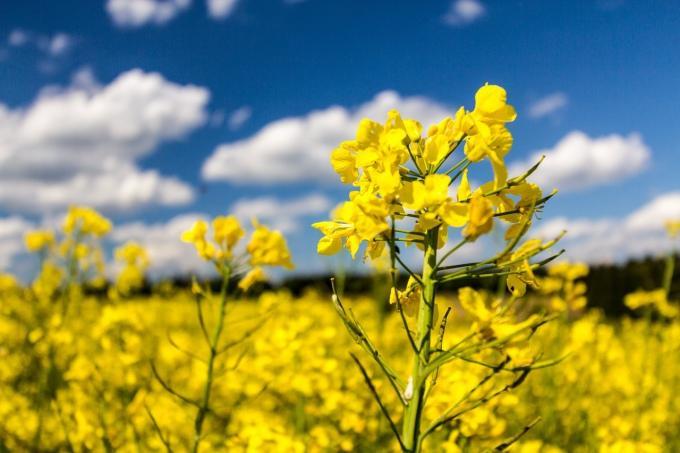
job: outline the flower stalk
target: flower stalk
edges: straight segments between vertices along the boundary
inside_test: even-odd
[[[405,451],[415,451],[418,441],[423,410],[425,403],[425,394],[426,380],[423,376],[426,367],[430,360],[431,338],[436,294],[435,287],[435,281],[438,229],[434,228],[428,232],[425,242],[422,279],[422,290],[417,321],[416,344],[419,348],[413,361],[412,375],[413,381],[419,383],[418,387],[413,389],[413,395],[406,407],[403,422],[402,435]]]

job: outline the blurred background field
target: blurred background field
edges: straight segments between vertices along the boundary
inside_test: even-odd
[[[0,328],[2,357],[0,445],[4,451],[164,451],[158,430],[175,451],[187,451],[192,443],[194,407],[164,390],[152,371],[152,362],[162,379],[186,397],[198,398],[207,350],[197,323],[193,294],[183,290],[114,302],[88,296],[78,302],[76,316],[63,318],[44,305],[36,305],[19,290],[5,288]],[[680,349],[680,323],[628,318],[608,319],[596,309],[568,320],[559,319],[538,332],[535,341],[547,358],[572,353],[559,365],[530,373],[525,385],[462,417],[459,424],[432,437],[427,451],[475,451],[498,444],[539,415],[542,419],[512,450],[526,452],[585,451],[674,451],[679,448],[680,372],[676,358]],[[311,290],[296,298],[285,290],[264,293],[255,299],[233,301],[228,310],[226,343],[259,326],[257,332],[218,361],[211,416],[206,429],[204,451],[390,451],[398,448],[348,354],[360,350],[346,334],[329,301],[329,294]],[[397,362],[407,346],[398,332],[401,326],[397,315],[370,297],[351,297],[348,301],[378,344]],[[442,368],[433,397],[433,411],[470,391],[488,370],[457,364]],[[450,320],[450,342],[469,332],[464,312],[456,306]]]

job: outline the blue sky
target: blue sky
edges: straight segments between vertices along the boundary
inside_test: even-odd
[[[99,206],[118,226],[112,242],[134,239],[146,242],[157,257],[157,269],[190,270],[195,263],[177,264],[186,249],[174,244],[177,230],[196,214],[209,216],[236,210],[244,217],[268,210],[277,216],[269,220],[287,231],[301,271],[332,265],[314,256],[316,234],[307,226],[343,198],[347,190],[334,181],[326,159],[336,141],[349,137],[355,117],[368,112],[380,119],[390,105],[425,114],[425,121],[463,105],[472,108],[474,91],[486,81],[504,86],[520,117],[510,126],[516,142],[508,162],[527,166],[537,151],[549,155],[541,182],[564,189],[543,214],[538,230],[546,235],[566,226],[574,233],[568,245],[574,259],[615,260],[659,251],[668,246],[660,227],[665,217],[680,217],[680,188],[677,181],[680,99],[677,82],[680,65],[680,3],[609,0],[572,2],[463,0],[426,2],[389,1],[357,2],[322,0],[291,1],[205,0],[67,0],[52,2],[6,0],[0,6],[0,159],[5,170],[0,172],[0,265],[8,269],[25,264],[15,240],[27,228],[52,223],[71,201]],[[204,168],[221,145],[226,157],[213,163],[210,177]]]

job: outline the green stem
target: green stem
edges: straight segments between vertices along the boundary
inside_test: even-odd
[[[674,270],[675,260],[675,253],[671,251],[666,258],[663,280],[663,289],[668,297],[670,292]]]
[[[428,231],[425,244],[422,279],[422,294],[420,303],[417,323],[416,340],[419,351],[415,356],[413,361],[412,382],[418,384],[414,386],[412,395],[405,410],[402,429],[402,439],[405,451],[415,453],[419,449],[418,440],[420,433],[420,425],[425,402],[425,381],[422,376],[429,362],[431,346],[431,337],[435,299],[435,274],[437,259],[436,255],[438,238],[438,228],[434,228]]]
[[[219,352],[218,345],[224,325],[224,321],[227,302],[227,291],[231,273],[229,268],[223,270],[223,280],[221,286],[219,312],[216,325],[209,343],[210,351],[207,363],[207,370],[206,379],[203,390],[203,394],[197,412],[194,423],[194,430],[195,432],[192,453],[198,453],[201,440],[203,424],[206,416],[209,410],[210,396],[212,391],[214,367],[215,360]]]

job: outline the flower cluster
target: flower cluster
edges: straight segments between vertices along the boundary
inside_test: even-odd
[[[79,290],[80,285],[101,286],[105,285],[105,263],[104,254],[99,241],[110,232],[112,225],[110,221],[92,208],[81,206],[71,206],[68,211],[63,221],[60,236],[53,231],[44,229],[30,231],[25,234],[24,239],[27,250],[39,254],[41,258],[41,272],[33,283],[34,292],[49,300],[58,290]]]
[[[115,258],[122,264],[122,268],[116,279],[115,286],[117,293],[123,296],[127,296],[136,290],[142,287],[144,283],[145,274],[150,264],[149,256],[145,248],[138,243],[134,242],[128,242],[115,250]]]
[[[470,112],[461,107],[453,117],[448,117],[429,128],[424,137],[422,124],[412,119],[404,119],[395,109],[389,112],[385,125],[365,118],[360,122],[355,139],[341,143],[331,154],[331,163],[343,183],[351,184],[358,189],[349,193],[349,199],[335,210],[331,220],[313,224],[324,235],[317,245],[320,254],[336,254],[343,244],[355,257],[362,242],[367,242],[366,257],[375,258],[382,254],[391,221],[408,217],[416,219],[412,236],[418,236],[439,226],[440,246],[445,244],[449,227],[462,228],[462,235],[471,242],[490,231],[497,216],[513,226],[507,232],[507,239],[515,238],[530,220],[532,208],[541,203],[542,192],[536,185],[526,182],[526,177],[509,179],[504,160],[512,145],[512,136],[505,125],[516,118],[514,108],[506,103],[506,90],[496,85],[486,85],[479,89],[475,97],[475,108]],[[468,166],[482,160],[488,160],[493,170],[493,180],[472,191],[468,179]],[[463,154],[455,165],[443,171],[444,164],[462,144]],[[461,178],[454,198],[451,193],[452,184]]]
[[[546,278],[541,278],[539,293],[549,298],[548,303],[549,309],[559,312],[575,312],[583,310],[587,304],[586,292],[587,288],[583,279],[588,275],[589,271],[587,264],[583,263],[562,262],[548,267]]]
[[[198,254],[202,259],[212,262],[220,274],[230,277],[242,271],[245,265],[250,266],[250,270],[239,281],[238,287],[245,292],[249,290],[253,284],[266,280],[266,275],[261,266],[279,266],[289,269],[294,268],[286,241],[281,232],[270,229],[254,220],[254,230],[248,243],[245,248],[245,253],[234,253],[240,241],[245,236],[245,231],[236,217],[232,216],[218,216],[212,220],[212,242],[206,238],[209,229],[207,223],[202,220],[198,220],[187,230],[181,236],[182,241],[193,244]]]

